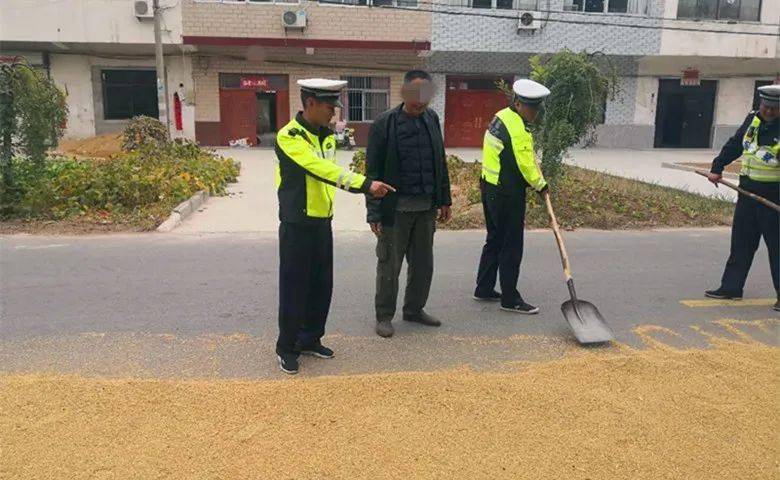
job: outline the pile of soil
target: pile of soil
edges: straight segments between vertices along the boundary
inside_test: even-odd
[[[759,343],[721,341],[713,348],[702,350],[659,348],[602,353],[587,351],[546,363],[528,363],[509,373],[478,373],[468,370],[289,379],[278,381],[177,381],[87,378],[76,376],[23,375],[0,377],[0,478],[249,478],[276,479],[633,479],[776,479],[778,453],[778,348]]]
[[[108,158],[121,152],[122,136],[119,134],[108,134],[81,139],[62,139],[59,144],[55,152],[64,155],[68,155],[89,158]]]

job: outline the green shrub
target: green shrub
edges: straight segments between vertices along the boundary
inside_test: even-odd
[[[147,116],[136,116],[131,119],[123,131],[122,149],[127,152],[138,149],[147,144],[160,145],[166,145],[170,140],[168,131],[165,125],[158,120]]]
[[[152,222],[147,226],[151,228],[178,204],[200,190],[205,190],[214,195],[224,194],[227,182],[235,182],[239,172],[239,165],[231,159],[224,159],[191,143],[158,145],[146,142],[136,150],[119,155],[109,160],[89,160],[60,157],[48,159],[41,170],[34,169],[26,158],[17,158],[12,162],[19,192],[14,202],[3,206],[3,218],[65,219],[74,216],[93,216],[120,222],[142,217]]]

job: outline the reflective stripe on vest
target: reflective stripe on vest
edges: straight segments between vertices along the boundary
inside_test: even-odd
[[[498,185],[500,170],[500,155],[504,148],[503,142],[491,133],[490,128],[485,132],[483,146],[482,173],[482,178],[489,183],[493,185]]]
[[[740,174],[747,176],[751,179],[760,182],[780,182],[780,163],[777,156],[780,152],[780,143],[776,143],[772,145],[759,146],[758,131],[761,124],[761,119],[755,115],[743,138],[743,153],[741,157],[742,166]]]

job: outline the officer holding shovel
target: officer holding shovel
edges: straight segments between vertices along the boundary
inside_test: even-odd
[[[537,314],[540,308],[526,303],[517,289],[520,265],[522,258],[525,220],[526,188],[530,187],[542,195],[547,188],[547,184],[536,162],[532,137],[527,125],[535,121],[542,102],[551,92],[546,87],[529,79],[522,79],[514,82],[512,104],[496,114],[484,136],[481,182],[482,200],[487,230],[487,236],[479,265],[474,299],[481,301],[500,301],[502,310],[523,314]],[[500,279],[501,294],[495,291],[497,274]]]
[[[713,162],[708,179],[717,185],[725,166],[737,159],[741,160],[739,187],[776,203],[780,203],[780,164],[778,160],[780,149],[780,85],[767,85],[759,88],[760,104],[759,110],[750,112],[734,136],[729,139]],[[740,195],[735,208],[732,230],[730,254],[718,289],[705,291],[705,295],[710,298],[738,300],[742,298],[744,285],[755,253],[763,236],[769,255],[771,275],[777,297],[773,310],[780,311],[780,213],[750,198]]]

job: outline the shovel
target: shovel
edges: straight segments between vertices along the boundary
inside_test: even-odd
[[[571,299],[565,302],[561,306],[562,313],[569,324],[579,344],[591,344],[611,342],[614,338],[614,334],[596,307],[591,303],[577,298],[567,253],[559,227],[550,199],[549,192],[545,191],[544,197],[551,224],[558,246],[567,285]]]
[[[752,199],[776,211],[780,212],[780,206],[769,200],[753,193],[749,192],[730,182],[721,178],[718,182],[719,183],[731,188],[739,193]],[[708,177],[707,173],[703,171],[697,170],[694,172],[704,177]]]

